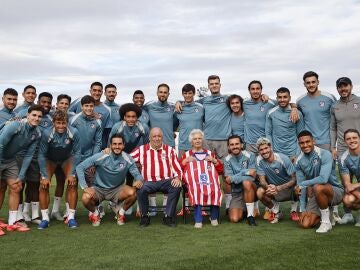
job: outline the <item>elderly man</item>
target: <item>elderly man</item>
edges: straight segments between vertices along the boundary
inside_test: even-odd
[[[150,223],[150,219],[148,213],[149,204],[148,195],[159,191],[168,194],[168,198],[165,211],[165,215],[163,219],[163,224],[172,227],[176,227],[175,218],[175,212],[181,189],[182,182],[181,181],[182,171],[176,155],[175,149],[170,146],[163,143],[163,131],[159,128],[152,128],[150,132],[150,143],[141,146],[135,149],[131,154],[131,155],[141,168],[141,173],[144,179],[144,184],[137,192],[137,194],[141,215],[140,227],[147,227]]]

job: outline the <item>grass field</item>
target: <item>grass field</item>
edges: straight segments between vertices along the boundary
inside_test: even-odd
[[[87,213],[80,203],[78,208],[77,217],[80,227],[75,230],[70,230],[62,223],[58,221],[52,221],[50,227],[45,230],[37,230],[35,225],[31,225],[32,230],[27,233],[8,232],[6,236],[0,238],[0,269],[140,269],[303,269],[358,269],[360,261],[359,245],[360,241],[360,229],[352,225],[338,225],[330,232],[324,235],[316,234],[314,229],[310,230],[301,229],[293,222],[289,220],[289,204],[284,203],[282,207],[285,217],[279,224],[272,224],[258,219],[258,227],[249,227],[246,223],[230,224],[222,214],[222,224],[217,227],[213,227],[208,223],[200,230],[194,229],[190,218],[185,225],[180,219],[177,228],[169,228],[162,225],[160,217],[152,218],[150,227],[144,228],[139,228],[137,219],[133,216],[128,218],[128,224],[118,227],[113,219],[113,214],[108,211],[99,227],[92,227],[87,220]],[[1,217],[7,217],[6,205],[0,212]]]

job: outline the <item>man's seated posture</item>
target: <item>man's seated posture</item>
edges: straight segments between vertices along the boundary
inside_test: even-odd
[[[233,135],[228,138],[228,146],[230,154],[225,158],[224,165],[224,169],[225,181],[230,184],[231,182],[232,190],[232,197],[229,208],[229,216],[230,222],[239,222],[243,218],[245,208],[247,212],[247,218],[249,226],[257,226],[253,215],[254,211],[254,206],[256,191],[257,189],[254,180],[256,176],[255,162],[255,158],[254,154],[247,151],[243,150],[242,139],[237,135]]]
[[[358,130],[354,129],[349,129],[344,132],[344,140],[348,148],[348,149],[341,157],[339,161],[339,171],[343,185],[345,188],[345,194],[343,200],[344,205],[350,210],[354,210],[358,213],[355,216],[356,221],[355,226],[360,227],[360,163],[360,134]],[[355,176],[357,180],[357,183],[352,183],[351,176]]]
[[[270,223],[277,223],[282,216],[279,207],[279,202],[290,201],[298,198],[294,193],[294,188],[296,184],[295,168],[289,157],[280,153],[274,153],[269,139],[265,138],[259,138],[257,142],[257,148],[260,154],[256,160],[256,170],[260,182],[260,186],[257,191],[257,196],[265,206],[269,208],[271,212],[269,219]],[[298,221],[299,218],[295,208],[291,210],[290,216],[293,221]]]
[[[101,220],[99,211],[97,206],[104,200],[110,201],[114,204],[122,204],[118,206],[119,212],[118,210],[117,224],[121,225],[125,224],[125,218],[124,213],[136,200],[136,188],[140,188],[143,184],[143,179],[137,167],[135,162],[130,155],[122,151],[125,147],[123,137],[119,134],[114,134],[110,140],[110,148],[111,152],[108,154],[102,153],[98,153],[88,158],[77,166],[76,170],[78,177],[79,183],[84,192],[82,198],[83,205],[91,212],[89,219],[92,223],[93,226],[99,226]],[[92,187],[88,186],[85,179],[85,171],[92,166],[96,168],[95,177]],[[126,175],[128,171],[131,173],[135,180],[132,187],[124,184],[125,182]]]
[[[150,220],[148,211],[149,205],[148,195],[159,191],[168,195],[165,213],[163,220],[164,225],[171,227],[176,227],[176,207],[180,193],[182,184],[181,180],[182,174],[181,168],[175,151],[172,147],[163,143],[163,133],[161,129],[157,127],[153,127],[150,132],[150,143],[141,146],[135,149],[131,154],[131,155],[141,168],[141,173],[144,179],[144,184],[137,192],[138,201],[141,215],[140,226],[145,227],[150,224]]]
[[[332,223],[330,220],[330,213],[329,206],[333,206],[337,205],[341,202],[343,195],[343,188],[336,178],[334,164],[331,153],[328,151],[315,146],[315,141],[311,132],[304,130],[298,134],[298,142],[302,152],[297,159],[295,163],[296,169],[296,175],[297,183],[296,192],[301,195],[301,205],[303,205],[304,193],[306,192],[308,198],[305,211],[301,214],[300,221],[300,225],[304,228],[310,228],[318,224],[321,216],[321,226],[315,231],[318,233],[326,233],[332,229]]]

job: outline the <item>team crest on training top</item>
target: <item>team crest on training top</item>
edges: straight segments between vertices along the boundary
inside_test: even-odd
[[[122,169],[126,166],[122,163],[120,163],[119,166],[120,169]]]
[[[224,98],[221,97],[219,100],[219,104],[220,103],[224,102]]]
[[[36,136],[34,134],[31,136],[31,140],[35,140]]]
[[[48,122],[44,121],[42,121],[42,126],[47,127],[48,126]]]
[[[276,174],[279,174],[280,173],[279,169],[275,168],[274,170]]]
[[[313,161],[313,165],[317,165],[319,161],[317,160],[319,159],[314,159]]]
[[[265,109],[264,106],[261,106],[260,109],[261,112],[264,112]]]
[[[69,138],[68,140],[67,138],[65,141],[65,144],[69,144],[70,142]]]
[[[247,161],[243,161],[242,164],[242,168],[247,168]]]
[[[139,137],[139,133],[137,132],[135,132],[134,135],[135,137]]]
[[[199,112],[199,109],[197,108],[194,109],[195,112]]]
[[[95,124],[93,123],[91,123],[90,127],[93,128],[95,128]]]
[[[325,105],[325,101],[320,101],[319,104],[320,107],[324,107]]]
[[[166,109],[165,107],[166,111],[170,111],[170,107],[166,107]]]
[[[360,106],[356,103],[355,104],[354,102],[353,107],[356,111],[359,107]]]

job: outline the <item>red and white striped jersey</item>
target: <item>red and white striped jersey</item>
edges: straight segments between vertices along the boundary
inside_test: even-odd
[[[189,201],[191,205],[216,205],[220,206],[222,199],[222,194],[220,186],[219,175],[223,171],[223,167],[222,163],[218,159],[218,164],[216,167],[213,163],[206,160],[206,157],[209,156],[215,157],[215,154],[208,150],[204,150],[204,152],[200,153],[195,153],[191,150],[183,154],[182,160],[190,156],[194,157],[196,160],[186,163],[183,167],[183,181],[187,184],[189,196]]]
[[[145,144],[133,150],[130,155],[133,157],[135,161],[141,165],[141,173],[145,181],[158,181],[178,177],[180,180],[182,177],[182,171],[175,150],[170,145],[163,144],[161,148],[157,150],[153,149],[149,144]]]

